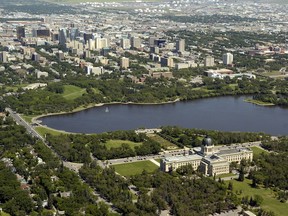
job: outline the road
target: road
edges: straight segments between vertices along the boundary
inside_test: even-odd
[[[24,126],[28,132],[30,134],[34,137],[35,137],[43,141],[44,143],[45,141],[45,140],[33,127],[29,124],[18,114],[9,108],[4,109],[7,111],[17,124]]]

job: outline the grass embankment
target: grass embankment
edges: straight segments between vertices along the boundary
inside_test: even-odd
[[[130,148],[131,147],[133,149],[137,146],[141,146],[142,144],[142,142],[140,142],[138,143],[126,140],[109,140],[105,143],[105,147],[106,145],[107,149],[111,149],[112,147],[115,148],[121,147],[122,144],[128,144]]]
[[[64,85],[64,91],[62,95],[65,99],[69,100],[73,100],[81,96],[82,96],[82,94],[86,92],[86,89],[71,85]]]
[[[140,174],[145,170],[149,173],[151,173],[159,169],[159,167],[150,161],[139,161],[141,162],[126,163],[124,164],[112,165],[115,169],[116,172],[123,176],[130,176]]]
[[[148,137],[157,142],[160,143],[161,147],[161,148],[166,149],[179,149],[177,148],[179,147],[174,144],[170,142],[156,134],[147,134]]]
[[[249,197],[253,196],[257,194],[263,197],[263,203],[261,204],[261,208],[272,211],[278,216],[280,216],[287,215],[288,205],[287,203],[282,203],[278,200],[276,198],[276,193],[272,190],[268,188],[268,189],[262,187],[256,188],[251,187],[252,181],[245,178],[244,182],[240,182],[236,180],[227,181],[226,184],[228,184],[228,182],[232,182],[233,186],[233,190],[234,192],[238,191],[242,191],[242,193],[237,196],[242,197],[249,196]]]
[[[266,154],[268,154],[268,152],[258,147],[254,146],[252,147],[250,147],[253,152],[254,157],[255,156],[258,156],[263,153]]]
[[[22,118],[28,123],[32,123],[32,119],[38,116],[39,115],[21,115]]]
[[[60,131],[56,130],[45,127],[40,126],[36,126],[38,127],[35,127],[35,129],[41,136],[45,137],[46,134],[49,134],[57,136],[58,135],[63,134],[68,132]]]
[[[258,100],[254,100],[249,98],[245,99],[244,100],[244,101],[250,103],[262,106],[273,106],[276,104],[264,102]]]

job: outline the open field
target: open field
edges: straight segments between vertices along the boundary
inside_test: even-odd
[[[248,98],[244,100],[246,102],[258,105],[265,106],[272,106],[275,104],[271,103],[268,103],[256,100],[255,100]]]
[[[254,157],[255,156],[258,156],[262,153],[267,154],[269,153],[264,150],[258,147],[254,146],[252,147],[250,147],[253,152]]]
[[[111,149],[112,147],[117,148],[117,147],[121,147],[122,144],[127,144],[133,149],[137,146],[143,145],[142,144],[141,142],[139,143],[134,142],[126,140],[108,140],[105,144],[108,149]]]
[[[225,174],[221,174],[216,176],[216,179],[221,178],[231,177],[238,176],[236,174],[232,173],[227,173]],[[213,178],[213,177],[212,176],[212,178]]]
[[[42,136],[45,136],[45,134],[49,134],[48,133],[52,135],[59,135],[67,132],[62,131],[59,131],[48,128],[47,127],[37,126],[36,128],[35,126],[35,130]]]
[[[21,116],[26,122],[31,123],[32,123],[32,119],[38,115],[21,115]]]
[[[161,144],[161,148],[166,149],[176,149],[179,147],[177,146],[163,138],[156,134],[147,134],[148,137],[157,142]]]
[[[84,93],[85,93],[86,89],[81,88],[76,86],[70,85],[64,85],[64,90],[63,97],[67,99],[68,100],[73,100],[79,97]]]
[[[141,162],[137,162],[122,164],[114,165],[112,166],[116,169],[114,170],[121,175],[126,176],[130,176],[140,174],[145,170],[150,173],[151,173],[159,169],[159,167],[150,161],[139,161]]]
[[[245,179],[245,181],[244,182],[240,182],[236,180],[227,181],[226,184],[228,184],[228,182],[232,182],[233,186],[233,191],[242,191],[242,194],[238,197],[252,196],[256,194],[262,196],[264,200],[261,206],[263,209],[272,211],[278,216],[280,216],[287,215],[288,203],[282,203],[278,200],[276,199],[274,191],[270,189],[266,189],[261,187],[257,188],[254,188],[250,186],[252,182],[251,180]]]

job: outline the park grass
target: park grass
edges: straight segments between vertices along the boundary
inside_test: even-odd
[[[161,148],[166,149],[178,149],[178,146],[172,143],[167,140],[156,134],[147,134],[148,137],[157,142],[160,143],[161,147]]]
[[[6,213],[2,211],[1,213],[0,211],[0,216],[10,216],[10,214]]]
[[[46,134],[50,134],[56,136],[66,133],[68,132],[60,131],[56,130],[48,128],[49,127],[38,126],[34,128],[36,129],[35,130],[42,136],[45,137]]]
[[[161,161],[161,159],[156,159],[154,160],[160,163]]]
[[[258,156],[263,153],[263,154],[267,154],[269,153],[264,150],[258,147],[254,146],[253,146],[251,147],[250,147],[253,152],[254,157],[255,156]]]
[[[73,100],[81,96],[82,96],[83,93],[85,93],[86,89],[71,85],[64,85],[64,88],[63,97],[68,100]]]
[[[262,106],[272,106],[275,104],[271,103],[263,102],[258,100],[254,100],[250,98],[246,98],[248,99],[244,99],[244,101],[250,103]]]
[[[287,203],[282,203],[278,200],[276,199],[276,195],[274,191],[268,188],[268,189],[262,187],[256,188],[251,187],[252,181],[245,178],[244,182],[240,182],[236,180],[227,181],[226,183],[228,186],[228,182],[232,182],[233,186],[233,191],[242,191],[242,193],[237,196],[242,197],[249,196],[249,197],[253,196],[257,194],[263,197],[263,202],[260,207],[266,210],[272,211],[278,216],[280,216],[287,215],[288,205]]]
[[[222,174],[216,175],[216,179],[220,178],[233,177],[238,176],[236,174],[232,173],[224,173],[226,174]]]
[[[37,115],[21,115],[22,118],[28,123],[32,123],[32,120],[33,118],[39,116]]]
[[[116,172],[123,176],[130,176],[140,174],[145,170],[149,173],[151,173],[159,169],[159,167],[150,161],[141,161],[139,162],[126,163],[124,164],[112,165],[115,169]]]
[[[20,85],[8,86],[6,85],[4,86],[6,90],[15,92],[19,89],[17,88],[22,88],[27,86],[30,84],[18,84]]]
[[[121,147],[122,144],[128,144],[130,148],[131,147],[133,150],[136,146],[140,146],[143,144],[140,142],[138,143],[126,140],[108,140],[105,144],[105,147],[106,145],[107,149],[111,149],[112,147],[116,148]]]

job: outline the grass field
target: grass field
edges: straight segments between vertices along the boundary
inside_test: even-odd
[[[216,179],[221,178],[230,177],[237,176],[235,174],[231,173],[227,173],[225,174],[221,174],[216,176]],[[213,177],[212,176],[212,178],[213,178]]]
[[[137,146],[143,145],[142,144],[141,142],[139,143],[134,142],[126,140],[108,140],[105,144],[108,149],[112,148],[112,147],[116,148],[118,147],[122,147],[120,146],[124,143],[127,144],[133,149]]]
[[[252,147],[250,147],[253,152],[253,155],[256,156],[260,155],[262,153],[267,154],[269,153],[264,150],[258,147],[254,146]]]
[[[128,163],[124,164],[114,165],[112,166],[116,169],[114,170],[121,175],[126,176],[130,176],[140,174],[145,170],[150,173],[151,173],[159,169],[159,167],[150,161],[141,161],[139,162]]]
[[[79,97],[84,93],[85,93],[86,89],[81,88],[76,86],[70,85],[64,85],[64,90],[63,97],[67,99],[68,100],[73,100]]]
[[[263,197],[264,200],[261,206],[263,209],[272,211],[278,216],[280,216],[287,215],[288,205],[288,203],[282,203],[278,200],[275,197],[275,192],[270,189],[261,188],[253,188],[250,186],[252,182],[251,180],[245,179],[245,181],[244,182],[240,182],[236,180],[230,180],[233,184],[233,189],[234,191],[238,191],[242,190],[242,194],[238,196],[242,197],[249,196],[249,197],[254,195],[257,194]],[[225,183],[228,184],[229,180]]]
[[[268,103],[257,100],[252,100],[254,99],[246,98],[248,99],[244,99],[244,101],[250,103],[263,106],[273,106],[274,104],[272,103]]]
[[[44,127],[38,126],[34,128],[36,129],[35,130],[42,136],[45,136],[43,135],[50,133],[48,134],[55,135],[59,135],[65,133],[67,132],[65,132],[59,131]]]
[[[21,115],[21,116],[26,122],[31,123],[32,122],[32,118],[36,117],[38,115],[27,115],[29,116],[25,115]]]
[[[168,141],[156,134],[147,134],[148,137],[157,142],[161,144],[161,148],[166,149],[176,149],[179,147],[174,144]]]

